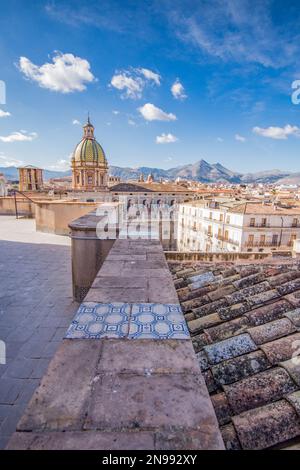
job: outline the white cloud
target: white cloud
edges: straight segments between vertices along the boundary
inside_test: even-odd
[[[38,136],[37,132],[28,133],[25,131],[17,131],[13,132],[7,136],[0,136],[0,141],[7,143],[17,142],[26,141],[31,141],[37,138]]]
[[[148,69],[144,68],[137,68],[129,71],[127,70],[115,73],[111,80],[110,85],[115,88],[123,92],[121,95],[122,98],[140,99],[147,82],[153,82],[157,85],[160,85],[160,75]]]
[[[217,137],[217,141],[219,142],[223,142],[225,140],[223,138],[219,137]]]
[[[21,166],[25,163],[23,161],[8,157],[1,152],[0,155],[0,166],[5,168],[13,166],[16,167]]]
[[[119,115],[120,113],[121,112],[117,110],[113,110],[112,113],[115,115]]]
[[[76,119],[73,119],[72,122],[73,125],[81,125],[80,121]]]
[[[155,82],[158,87],[160,84],[161,76],[158,74],[148,69],[144,68],[139,68],[141,69],[137,69],[147,80],[151,80]]]
[[[178,139],[178,138],[172,134],[170,133],[167,134],[163,133],[161,135],[156,137],[156,143],[158,144],[162,144],[173,143],[179,140]]]
[[[119,90],[125,92],[121,96],[124,98],[129,98],[136,99],[141,98],[142,94],[143,87],[143,83],[142,79],[138,78],[133,78],[129,76],[128,72],[118,74],[114,75],[111,80],[111,85],[115,88]]]
[[[6,112],[0,109],[0,118],[11,116],[11,113],[10,112]]]
[[[241,134],[235,134],[235,140],[240,141],[238,142],[243,142],[243,144],[246,140],[246,139],[245,137],[240,135]]]
[[[19,64],[19,68],[26,77],[38,83],[40,87],[63,93],[68,93],[76,91],[82,91],[86,89],[86,83],[94,82],[95,78],[90,69],[90,65],[88,61],[79,57],[77,57],[70,53],[65,54],[57,53],[52,59],[52,63],[46,63],[40,66],[34,64],[27,57],[20,57]]]
[[[138,108],[138,110],[144,118],[145,120],[150,121],[158,120],[161,121],[173,121],[177,119],[176,115],[169,113],[164,112],[163,110],[157,107],[150,103],[147,103],[143,106]]]
[[[174,98],[177,99],[183,100],[188,97],[187,96],[185,93],[185,91],[184,87],[179,80],[180,79],[176,79],[176,80],[171,87],[171,92]]]
[[[130,119],[128,119],[128,124],[132,126],[135,126],[136,124],[136,122],[134,120]]]
[[[270,127],[265,128],[257,127],[257,126],[253,128],[253,132],[258,135],[265,137],[274,139],[279,140],[286,140],[289,136],[293,135],[297,137],[300,137],[300,128],[296,126],[292,126],[288,124],[283,127],[270,126]]]
[[[72,155],[71,153],[67,159],[61,159],[57,160],[55,164],[49,166],[47,169],[55,171],[66,171],[70,169],[70,161],[72,157]]]

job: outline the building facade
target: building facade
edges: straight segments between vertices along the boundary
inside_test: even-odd
[[[108,176],[108,163],[103,149],[94,137],[94,128],[88,117],[88,122],[83,128],[84,131],[82,140],[80,142],[76,147],[73,153],[71,164],[72,170],[72,189],[80,191],[99,191],[107,190],[109,181]]]
[[[261,202],[251,202],[228,200],[205,200],[180,204],[178,218],[178,251],[230,252],[246,252],[257,251],[261,252],[285,249],[291,249],[295,240],[300,238],[300,205],[286,206],[279,204],[265,204]]]
[[[43,189],[43,170],[39,168],[29,165],[18,168],[19,172],[19,190],[23,192],[26,191],[39,191]]]

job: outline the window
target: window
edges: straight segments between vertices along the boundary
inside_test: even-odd
[[[225,240],[228,240],[229,238],[229,234],[228,230],[225,230],[225,235],[224,236]]]
[[[223,215],[224,214],[220,213],[220,217],[219,218],[220,222],[223,222]]]
[[[254,236],[253,234],[249,234],[248,239],[248,246],[253,246],[254,240]]]
[[[266,236],[264,235],[260,235],[260,239],[259,244],[260,246],[264,246],[265,244],[265,240]]]
[[[262,218],[261,225],[262,227],[266,227],[267,223],[267,219],[266,218]]]
[[[222,236],[222,229],[220,228],[218,228],[218,238],[220,239]]]
[[[209,215],[209,219],[212,219],[212,212],[210,212]]]
[[[226,224],[230,224],[230,216],[227,216],[226,219]]]
[[[88,176],[88,184],[91,185],[93,184],[93,177],[92,176]]]
[[[292,227],[297,227],[298,223],[298,219],[297,218],[293,218]]]
[[[255,218],[251,218],[250,221],[250,226],[253,227],[255,226]]]
[[[277,246],[278,244],[278,234],[274,234],[272,237],[272,244],[273,246]]]
[[[210,224],[208,227],[208,235],[212,235],[212,227]]]

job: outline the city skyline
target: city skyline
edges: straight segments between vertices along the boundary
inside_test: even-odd
[[[300,18],[296,3],[270,2],[243,2],[228,1],[202,2],[155,2],[102,2],[101,9],[97,2],[27,2],[16,0],[2,5],[1,32],[1,79],[6,83],[6,104],[0,104],[0,166],[31,164],[54,170],[69,170],[69,157],[82,136],[82,128],[89,111],[97,139],[103,146],[110,164],[125,167],[147,166],[166,169],[195,162],[202,158],[211,163],[219,162],[227,168],[241,172],[252,172],[277,168],[281,170],[299,171],[298,156],[300,128],[298,115],[300,107],[292,103],[292,83],[300,77],[295,59],[299,51],[297,27]],[[14,13],[13,27],[6,19]]]

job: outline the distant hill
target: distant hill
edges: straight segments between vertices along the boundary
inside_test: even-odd
[[[282,171],[277,169],[252,173],[241,174],[242,173],[229,170],[219,163],[211,164],[202,159],[195,163],[171,168],[167,170],[149,167],[139,167],[135,168],[114,166],[110,166],[109,170],[111,175],[120,177],[121,180],[138,179],[142,173],[145,179],[151,173],[157,181],[160,178],[170,179],[174,180],[178,177],[189,180],[194,180],[205,183],[223,182],[234,183],[272,183],[295,184],[300,184],[300,173],[294,173]],[[0,167],[0,173],[3,173],[8,180],[18,180],[18,170],[14,167]],[[71,170],[63,172],[46,170],[44,172],[44,179],[57,178],[71,175]]]

